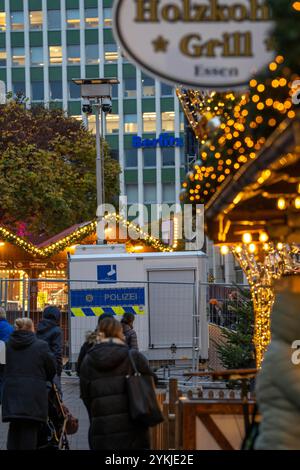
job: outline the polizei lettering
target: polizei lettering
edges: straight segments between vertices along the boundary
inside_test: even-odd
[[[205,4],[198,2],[194,2],[190,0],[181,0],[181,5],[176,3],[172,3],[161,5],[161,0],[135,0],[136,6],[135,22],[156,23],[163,21],[171,23],[182,22],[228,22],[232,21],[239,22],[250,21],[254,22],[263,21],[269,21],[271,18],[271,12],[266,0],[248,0],[248,6],[238,3],[231,5],[224,5],[220,0],[211,0]]]

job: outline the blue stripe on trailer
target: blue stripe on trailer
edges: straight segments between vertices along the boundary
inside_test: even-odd
[[[119,306],[145,305],[145,288],[113,288],[111,289],[94,289],[72,290],[70,293],[70,298],[71,308],[97,307],[102,306],[100,307]]]

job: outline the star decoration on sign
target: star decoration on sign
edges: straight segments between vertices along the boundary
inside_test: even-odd
[[[152,42],[154,49],[155,52],[166,52],[168,47],[169,41],[164,38],[164,37],[160,35],[154,40]]]

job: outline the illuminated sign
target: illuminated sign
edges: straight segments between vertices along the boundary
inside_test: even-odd
[[[184,146],[184,142],[182,138],[178,138],[171,136],[167,133],[162,133],[158,138],[148,139],[150,138],[143,139],[142,137],[138,136],[133,136],[132,139],[132,147],[135,148],[155,148],[158,146],[162,148],[169,147],[182,147]]]

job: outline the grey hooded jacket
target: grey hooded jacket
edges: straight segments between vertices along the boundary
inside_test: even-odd
[[[300,364],[296,365],[292,361],[292,355],[295,351],[292,347],[293,342],[300,339],[300,294],[286,289],[277,296],[271,319],[272,323],[272,340],[262,365],[262,369],[257,378],[256,389],[258,405],[262,416],[262,421],[258,438],[255,444],[255,448],[261,450],[300,450]],[[293,281],[290,277],[289,285]]]

